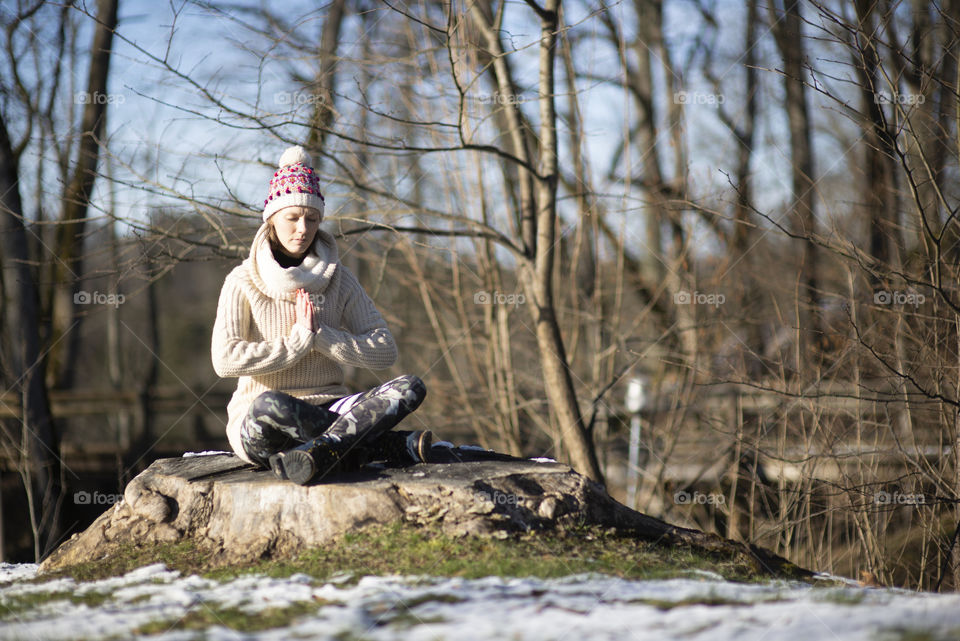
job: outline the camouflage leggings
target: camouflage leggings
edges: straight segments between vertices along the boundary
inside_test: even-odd
[[[241,426],[241,439],[245,452],[254,462],[269,468],[268,460],[271,455],[286,451],[321,435],[326,435],[341,439],[354,439],[358,442],[375,439],[392,428],[418,407],[426,395],[426,387],[417,376],[403,375],[368,391],[343,398],[321,406],[314,405],[285,393],[277,391],[264,392],[252,402]]]

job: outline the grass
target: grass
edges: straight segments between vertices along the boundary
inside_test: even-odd
[[[254,612],[249,612],[235,608],[223,608],[204,604],[199,608],[190,611],[185,615],[172,622],[168,620],[160,620],[143,625],[131,632],[131,636],[143,636],[163,633],[175,630],[205,630],[213,626],[222,626],[236,631],[253,632],[289,626],[296,618],[314,613],[324,604],[320,602],[304,602],[280,608],[270,608]]]
[[[769,574],[759,574],[749,559],[706,553],[682,547],[663,547],[594,526],[510,536],[505,538],[448,536],[427,528],[404,524],[366,528],[344,536],[327,547],[309,550],[293,558],[266,559],[240,566],[218,565],[213,558],[191,542],[119,549],[107,558],[36,578],[45,582],[60,575],[82,583],[121,575],[139,567],[160,563],[185,575],[198,574],[221,582],[254,573],[282,579],[298,573],[307,575],[318,584],[328,581],[352,582],[369,575],[393,575],[476,578],[490,576],[551,578],[590,573],[633,579],[658,579],[686,576],[705,570],[732,581],[763,582],[770,580]],[[315,599],[256,611],[209,602],[194,603],[183,616],[148,622],[129,632],[133,636],[147,636],[172,631],[208,630],[215,625],[244,633],[286,627],[316,614],[320,608],[337,603]],[[62,585],[53,591],[9,596],[0,602],[0,621],[16,619],[41,606],[56,602],[86,603],[93,608],[112,597],[109,593],[87,591],[79,596],[63,590]],[[369,611],[378,626],[390,626],[402,630],[441,618],[425,620],[411,610],[427,602],[457,603],[465,600],[456,594],[428,591],[423,596]],[[644,599],[637,601],[665,610],[687,605],[733,605],[739,602],[714,595],[676,602]],[[365,638],[343,630],[342,641],[359,641]],[[927,641],[927,637],[914,637],[904,630],[902,641]]]
[[[198,574],[221,581],[252,572],[280,578],[303,573],[322,581],[346,574],[356,577],[367,575],[422,575],[471,578],[498,576],[551,578],[586,573],[597,573],[632,579],[657,579],[686,575],[693,570],[706,570],[735,581],[766,581],[770,576],[758,574],[747,560],[706,554],[688,549],[659,546],[595,527],[587,527],[564,531],[516,535],[502,539],[482,537],[451,537],[406,523],[367,528],[347,535],[328,547],[309,550],[294,558],[268,559],[245,565],[217,565],[192,543],[188,542],[139,548],[133,547],[122,548],[108,558],[71,567],[56,574],[84,581],[119,575],[147,564],[162,563],[185,574]]]
[[[68,591],[55,591],[53,592],[37,592],[18,595],[11,597],[5,596],[0,604],[0,621],[7,621],[19,618],[21,614],[30,611],[43,604],[61,601],[65,601],[75,604],[84,604],[94,609],[109,599],[110,595],[105,593],[90,593],[78,594]]]
[[[829,602],[844,605],[856,606],[861,604],[866,598],[866,593],[862,591],[855,591],[837,590],[835,591],[827,591],[816,593],[815,599],[822,602]]]
[[[304,573],[318,583],[329,581],[354,582],[368,575],[410,575],[473,578],[490,576],[554,578],[587,573],[594,573],[633,579],[654,579],[687,576],[693,571],[709,571],[734,581],[766,581],[770,576],[758,574],[747,559],[714,555],[676,547],[663,547],[593,526],[557,531],[515,535],[504,538],[448,536],[426,528],[400,524],[371,527],[346,535],[327,547],[312,549],[292,558],[266,559],[244,565],[222,565],[192,542],[120,548],[107,557],[33,579],[42,583],[58,577],[68,577],[82,583],[121,575],[145,565],[160,563],[185,575],[197,574],[220,582],[251,574],[282,578]],[[325,603],[316,600],[253,613],[237,608],[203,603],[180,618],[154,621],[135,630],[137,637],[175,630],[200,630],[215,626],[250,632],[288,626],[296,619],[314,613]],[[88,592],[79,596],[60,590],[9,597],[0,604],[0,620],[9,620],[46,603],[62,600],[96,606],[111,595]],[[404,628],[424,622],[409,610],[425,601],[457,602],[460,598],[452,594],[430,594],[379,614],[378,624]]]
[[[901,628],[883,632],[878,639],[878,641],[954,641],[960,637],[960,629],[955,629],[946,631],[934,632],[923,630],[918,630]]]
[[[163,563],[169,568],[188,574],[198,573],[208,564],[203,555],[192,541],[182,541],[177,543],[146,546],[124,546],[117,549],[116,553],[103,558],[75,565],[67,569],[37,576],[33,581],[44,582],[55,577],[69,577],[81,582],[98,580],[122,575],[137,568],[156,563]]]

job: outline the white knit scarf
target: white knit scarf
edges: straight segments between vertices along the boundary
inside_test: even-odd
[[[308,293],[317,294],[324,292],[334,276],[338,263],[338,252],[335,240],[329,233],[318,229],[312,252],[308,253],[300,265],[284,268],[279,265],[273,255],[267,235],[269,227],[269,223],[264,223],[258,231],[251,246],[250,259],[250,276],[255,285],[269,298],[292,300],[297,289],[305,289]]]

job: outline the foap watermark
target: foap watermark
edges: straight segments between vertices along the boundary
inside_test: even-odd
[[[490,293],[482,290],[474,293],[474,304],[483,305],[510,305],[517,306],[525,304],[525,295],[521,293],[511,294],[506,294],[499,292]]]
[[[113,505],[123,499],[123,495],[115,493],[113,494],[96,491],[92,493],[83,490],[74,493],[74,503],[77,505]]]
[[[926,505],[927,503],[925,495],[921,493],[917,493],[907,494],[909,493],[878,491],[874,496],[874,503],[877,505]]]
[[[725,295],[721,293],[704,293],[696,291],[692,293],[682,290],[674,294],[674,303],[678,305],[688,305],[692,304],[703,305],[713,305],[715,308],[725,303]]]
[[[512,105],[518,105],[526,102],[526,98],[521,95],[510,94],[508,95],[497,93],[493,94],[480,94],[478,97],[479,102],[483,104]]]
[[[478,492],[475,497],[478,502],[486,503],[490,502],[497,506],[520,506],[523,502],[523,498],[515,494],[509,493],[505,493],[494,490],[494,493],[484,492]]]
[[[75,305],[110,305],[116,308],[125,303],[125,296],[122,294],[105,294],[97,291],[93,292],[79,291],[74,294],[73,300]]]
[[[679,91],[674,94],[674,103],[682,105],[709,105],[713,106],[725,103],[725,96],[722,94],[718,94],[695,92]]]
[[[676,492],[673,498],[676,505],[723,505],[725,502],[725,495],[717,493],[704,494],[698,491],[690,492],[682,490]]]
[[[884,91],[874,93],[874,100],[876,104],[894,104],[911,106],[916,105],[920,105],[925,103],[926,98],[923,94],[903,93],[891,93]]]
[[[115,104],[124,104],[126,99],[123,94],[107,94],[96,91],[92,93],[88,92],[79,92],[75,94],[74,100],[75,104],[83,105],[90,104],[110,105]]]
[[[308,92],[303,91],[297,92],[290,92],[282,91],[274,94],[274,99],[276,104],[286,106],[298,107],[306,105],[324,104],[325,100],[323,96]]]
[[[925,296],[919,293],[904,291],[895,291],[879,290],[874,292],[873,302],[878,305],[912,305],[917,308],[925,302]]]

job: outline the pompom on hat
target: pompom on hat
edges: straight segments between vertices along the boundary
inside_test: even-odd
[[[264,202],[263,221],[265,222],[277,211],[290,206],[304,206],[316,209],[323,215],[324,209],[324,199],[319,186],[319,180],[312,166],[312,158],[300,145],[287,148],[279,159],[279,168],[269,183],[269,192]]]

